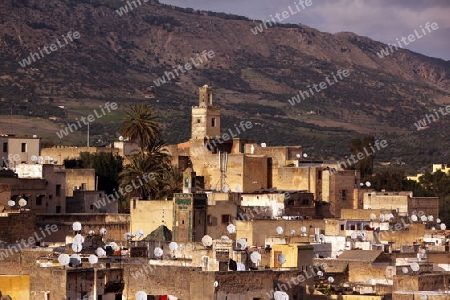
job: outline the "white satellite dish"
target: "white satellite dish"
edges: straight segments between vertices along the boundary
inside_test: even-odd
[[[305,233],[306,231],[307,230],[305,226],[302,226],[300,229],[302,233]]]
[[[421,220],[422,222],[426,222],[428,220],[427,216],[423,215],[422,217],[421,215]]]
[[[127,240],[130,240],[131,239],[133,235],[132,236],[132,232],[128,232],[124,234],[124,238]]]
[[[68,265],[70,262],[70,256],[66,254],[60,254],[58,257],[58,262],[62,265]]]
[[[154,255],[159,258],[160,257],[163,255],[163,251],[160,247],[156,247],[154,250]]]
[[[239,185],[235,187],[235,192],[240,193],[242,192],[242,187]]]
[[[222,188],[222,192],[227,193],[230,191],[229,187],[227,186],[223,186]]]
[[[385,220],[388,221],[391,219],[391,214],[385,214],[384,217]]]
[[[443,223],[440,224],[440,229],[442,230],[446,230],[446,225]]]
[[[319,237],[320,241],[323,242],[324,242],[325,238],[325,235],[324,234],[320,234]]]
[[[300,158],[302,156],[300,154],[296,154],[296,158]]]
[[[175,242],[171,242],[169,245],[169,249],[173,251],[177,250],[178,248],[178,244]]]
[[[123,141],[124,140],[123,136],[119,136],[118,140],[119,138],[119,141]]]
[[[215,281],[213,285],[215,286],[213,287],[218,287],[219,284],[218,281]]]
[[[81,264],[81,256],[77,254],[72,254],[70,257],[70,262],[71,264],[76,266],[77,265]]]
[[[252,252],[250,256],[251,260],[254,264],[258,264],[261,260],[261,254],[258,252]]]
[[[267,144],[265,143],[261,143],[261,147],[265,148],[266,146],[267,148]]]
[[[322,275],[323,277],[323,272],[322,271],[318,271],[317,274],[317,275],[321,277]]]
[[[373,222],[376,218],[376,215],[373,213],[370,214],[370,218]]]
[[[421,249],[420,252],[421,254],[425,254],[426,252],[426,250],[425,249]]]
[[[414,223],[415,222],[419,219],[418,218],[414,213],[412,216],[411,214],[411,219]]]
[[[429,220],[427,221],[433,222],[434,218],[433,215],[429,215],[427,219]]]
[[[441,221],[438,217],[438,219],[436,219],[436,223],[439,223],[437,224],[441,223]]]
[[[15,201],[13,200],[9,200],[8,203],[9,206],[12,207],[16,205]]]
[[[327,279],[329,283],[333,284],[332,283],[334,282],[334,278],[330,276],[331,277],[327,277],[329,278]]]
[[[80,231],[82,228],[82,226],[80,222],[74,222],[72,226],[73,227],[73,231]]]
[[[295,235],[296,233],[296,231],[295,230],[291,230],[290,233],[291,235]]]
[[[96,255],[92,254],[91,254],[88,259],[89,263],[94,264],[96,264],[98,261],[98,257]]]
[[[402,273],[405,274],[407,274],[409,271],[407,267],[403,267],[402,269]]]
[[[136,300],[146,300],[147,298],[147,294],[143,291],[139,291],[135,294]]]
[[[77,253],[80,252],[81,252],[82,248],[83,248],[81,244],[77,243],[73,243],[71,248],[72,248],[73,251]]]
[[[351,239],[357,239],[357,233],[356,234],[355,232],[351,233],[351,237],[350,235]]]
[[[280,291],[275,291],[274,295],[274,299],[277,300],[289,300],[289,296],[286,292]]]
[[[105,228],[101,228],[99,232],[101,235],[105,235],[107,232],[107,230]]]
[[[90,235],[95,235],[95,231],[93,230],[91,230],[87,233]]]
[[[419,271],[420,267],[418,263],[416,262],[412,262],[410,266],[413,271],[415,272]]]
[[[20,207],[23,207],[27,205],[27,201],[23,198],[21,198],[18,203]]]
[[[277,255],[277,259],[278,263],[282,265],[283,264],[287,261],[286,260],[285,256],[281,253]]]
[[[368,181],[366,181],[365,184],[368,188],[369,187],[371,186],[371,183]]]
[[[144,233],[145,232],[141,229],[138,229],[136,232],[136,237],[139,238],[143,237]]]
[[[276,229],[277,234],[282,234],[283,232],[283,228],[280,226],[279,225]]]
[[[110,244],[109,242],[109,246],[115,251],[121,250],[120,249],[120,248],[115,242],[111,242]]]
[[[385,217],[384,214],[380,214],[380,219],[379,217],[380,221],[380,222],[384,222],[385,221]]]
[[[31,157],[31,161],[34,162],[35,162],[39,159],[38,158],[36,155],[32,155]]]
[[[211,246],[213,241],[211,237],[212,236],[206,235],[205,236],[204,235],[202,239],[202,243],[205,247],[209,247]]]
[[[97,248],[95,252],[97,255],[98,256],[106,256],[106,251],[102,248],[98,247],[100,248]]]
[[[236,226],[233,224],[229,224],[227,227],[227,231],[231,234],[235,233],[236,231]]]
[[[238,239],[236,243],[237,243],[237,247],[241,250],[244,250],[245,249],[247,245],[247,241],[243,238],[239,238],[241,239]]]
[[[77,233],[74,237],[74,243],[81,244],[84,242],[84,239],[82,235],[78,233],[78,235]]]
[[[436,228],[435,227],[431,227],[431,230],[436,230]]]
[[[223,237],[222,235],[220,239],[223,240],[230,240],[230,238],[229,237],[224,235]]]

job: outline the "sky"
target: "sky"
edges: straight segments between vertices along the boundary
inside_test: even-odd
[[[282,23],[300,23],[317,29],[321,31],[333,33],[345,31],[352,32],[381,42],[394,44],[403,37],[413,34],[416,29],[422,37],[406,46],[402,44],[404,48],[429,56],[439,58],[450,61],[450,0],[310,0],[313,5],[303,8],[299,6],[300,12],[285,19]],[[170,4],[182,7],[230,13],[245,16],[251,19],[260,20],[269,20],[270,16],[287,11],[289,6],[295,10],[295,4],[302,0],[160,0],[161,3]],[[427,22],[438,24],[438,28],[423,36],[420,26],[424,27]]]

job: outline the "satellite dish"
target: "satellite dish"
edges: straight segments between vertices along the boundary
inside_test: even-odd
[[[227,193],[230,191],[229,187],[227,186],[223,186],[222,188],[222,192]]]
[[[73,227],[73,231],[80,231],[82,228],[82,226],[80,222],[74,222],[72,226]]]
[[[120,248],[115,242],[111,242],[110,244],[109,242],[109,246],[115,251],[121,250],[120,249]]]
[[[353,232],[351,235],[351,237],[352,239],[356,239],[357,237],[357,233]]]
[[[304,226],[303,225],[300,229],[302,233],[305,233],[306,231],[306,227]]]
[[[229,237],[224,235],[225,236],[221,236],[221,240],[230,240],[230,238]]]
[[[70,262],[70,256],[66,254],[60,254],[58,258],[58,262],[62,265],[64,265],[64,266],[69,264]]]
[[[285,256],[281,253],[277,255],[277,259],[278,263],[282,265],[283,264],[287,261],[286,260]]]
[[[323,276],[323,272],[322,271],[318,271],[317,274],[319,276]]]
[[[213,241],[211,237],[208,235],[204,235],[206,236],[203,236],[202,240],[202,244],[206,247],[207,247],[211,246]]]
[[[300,158],[302,156],[300,154],[296,154],[296,158]]]
[[[77,253],[80,252],[81,252],[82,248],[82,245],[78,243],[73,243],[71,248],[72,248],[73,251]]]
[[[436,219],[436,223],[439,223],[437,224],[441,223],[441,221],[438,217],[438,219]]]
[[[8,203],[9,206],[12,207],[16,205],[15,201],[13,200],[9,200]]]
[[[21,198],[18,203],[20,207],[23,207],[27,205],[27,201],[23,198]]]
[[[425,249],[421,249],[420,251],[423,255],[424,253],[425,255],[426,251]]]
[[[421,300],[428,300],[428,296],[426,295],[421,295]]]
[[[102,248],[98,247],[100,248],[97,248],[95,252],[97,255],[98,256],[106,256],[106,251]]]
[[[147,298],[147,294],[143,291],[138,291],[135,296],[136,298],[136,300],[146,300]]]
[[[177,250],[178,248],[178,244],[175,242],[171,242],[169,245],[169,249],[173,251]]]
[[[229,224],[227,227],[227,231],[231,234],[235,233],[236,231],[236,226],[233,224]]]
[[[435,227],[431,227],[431,230],[436,230],[436,228]]]
[[[412,262],[410,266],[413,271],[415,272],[419,271],[420,267],[418,263],[416,262]]]
[[[90,235],[95,235],[95,231],[93,230],[91,230],[87,233]]]
[[[322,242],[324,241],[325,237],[325,235],[324,234],[320,234],[319,237]]]
[[[370,218],[373,222],[376,218],[376,215],[373,213],[370,214]]]
[[[123,141],[124,140],[123,136],[119,136],[119,141]]]
[[[250,256],[251,260],[254,264],[258,264],[261,260],[261,254],[258,252],[253,252]]]
[[[296,233],[296,231],[295,230],[291,230],[290,233],[291,235],[295,235]]]
[[[405,274],[407,274],[409,271],[407,267],[403,267],[402,269],[402,273]]]
[[[431,215],[429,215],[427,219],[428,219],[428,221],[432,222],[434,219],[435,218]]]
[[[128,232],[124,234],[124,236],[126,240],[130,240],[132,237],[132,232]]]
[[[379,217],[380,221],[380,222],[384,222],[385,221],[385,217],[384,214],[380,214],[380,219]]]
[[[385,214],[385,220],[388,221],[391,219],[391,214]]]
[[[414,223],[415,222],[419,219],[418,218],[414,213],[411,217],[411,219]]]
[[[421,215],[421,220],[422,222],[426,222],[428,220],[427,216],[423,215],[422,217]]]
[[[368,181],[366,181],[365,184],[368,188],[369,187],[371,186],[371,183]]]
[[[156,247],[154,250],[154,255],[159,258],[160,257],[163,255],[163,251],[160,247]]]
[[[88,259],[89,263],[94,264],[96,264],[98,261],[98,257],[96,255],[92,254],[91,254]]]
[[[283,228],[280,226],[279,225],[276,229],[277,234],[282,234],[283,232]]]
[[[242,187],[239,185],[235,187],[235,192],[240,193],[242,192]]]
[[[136,232],[136,236],[137,238],[141,238],[144,234],[144,231],[142,229],[138,229]]]
[[[267,144],[265,143],[261,143],[261,147],[265,148],[266,146],[267,148]]]
[[[105,235],[107,231],[105,228],[101,228],[99,232],[100,232],[101,235]]]
[[[241,238],[237,240],[237,246],[240,250],[244,250],[245,249],[247,245],[247,241],[245,239]]]
[[[219,284],[218,281],[215,281],[213,285],[215,286],[213,287],[218,287]]]
[[[274,299],[277,300],[289,300],[289,297],[287,293],[282,291],[276,291],[274,294]]]
[[[31,159],[32,162],[36,162],[38,159],[39,158],[35,155],[32,155],[30,159]]]
[[[441,230],[446,230],[446,225],[443,223],[441,223],[440,226]]]
[[[81,259],[80,255],[76,254],[72,254],[70,257],[70,263],[75,266],[81,264]]]
[[[82,235],[78,233],[78,235],[77,233],[74,237],[74,243],[81,244],[84,242],[84,239]]]
[[[333,284],[332,283],[334,282],[334,278],[330,276],[331,277],[327,277],[329,278],[327,279],[329,283]]]

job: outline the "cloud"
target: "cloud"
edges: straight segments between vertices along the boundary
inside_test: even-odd
[[[301,23],[319,30],[332,33],[348,31],[386,43],[395,43],[396,39],[413,33],[427,22],[438,22],[439,30],[434,31],[425,37],[410,44],[408,49],[427,55],[450,60],[450,54],[448,50],[450,43],[450,1],[446,0],[427,1],[415,0],[333,0],[329,1],[317,0],[312,0],[312,6],[291,17],[287,21],[291,23]],[[163,3],[185,7],[244,15],[252,19],[267,20],[270,16],[283,11],[294,4],[298,0],[218,0],[214,1],[206,0],[162,0]]]

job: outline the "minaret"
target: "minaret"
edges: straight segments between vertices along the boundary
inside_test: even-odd
[[[212,87],[205,85],[199,88],[199,105],[192,107],[191,139],[202,140],[206,137],[211,138],[220,136],[220,108],[213,107],[213,92]]]

